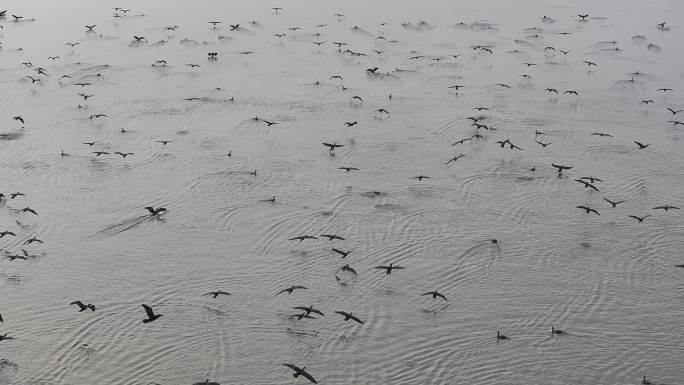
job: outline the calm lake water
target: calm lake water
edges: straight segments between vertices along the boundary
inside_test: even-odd
[[[682,384],[684,281],[684,224],[681,210],[653,210],[660,205],[684,206],[684,126],[670,123],[684,118],[667,111],[684,108],[680,1],[420,1],[146,1],[122,3],[76,0],[49,2],[9,0],[2,3],[8,17],[0,20],[0,143],[0,229],[17,233],[0,238],[3,256],[28,254],[27,260],[0,259],[0,333],[15,338],[0,341],[0,384],[191,384],[208,378],[223,384],[307,384],[281,363],[302,365],[322,384],[639,384],[644,375],[655,384]],[[292,320],[293,307],[313,305],[326,315],[317,319]],[[346,240],[288,240],[299,235],[337,234]],[[143,325],[145,302],[164,317]],[[374,267],[391,263],[405,267],[389,276]],[[365,323],[347,322],[333,311],[351,311]],[[98,310],[79,313],[74,300],[95,304]],[[595,176],[597,192],[573,180]],[[148,205],[169,209],[158,218],[147,214]],[[275,294],[292,284],[308,287],[290,294]],[[132,10],[116,18],[112,6],[131,6]],[[434,290],[446,295],[448,302],[420,294]],[[343,144],[332,157],[322,142]],[[574,166],[560,177],[551,163]],[[202,294],[221,289],[233,294],[214,298]],[[597,210],[601,216],[576,208],[583,204]],[[348,263],[359,275],[337,270]],[[353,251],[344,259],[331,248]],[[523,150],[499,146],[506,139]],[[217,61],[207,61],[207,52],[218,52]],[[23,244],[34,235],[45,243]],[[496,330],[511,338],[497,343]],[[488,126],[477,130],[469,116]],[[11,14],[25,16],[25,21],[13,23]],[[614,209],[604,198],[623,202]],[[552,336],[552,325],[567,333]],[[650,216],[640,223],[629,215]],[[634,140],[650,146],[639,150]]]

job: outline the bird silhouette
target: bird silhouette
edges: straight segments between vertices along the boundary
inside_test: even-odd
[[[600,213],[596,210],[587,206],[576,206],[576,208],[579,208],[585,210],[586,213],[588,214],[592,212],[600,216]]]
[[[612,205],[613,208],[616,208],[618,204],[624,203],[625,202],[624,200],[620,201],[612,201],[604,197],[603,196],[603,200],[604,200]]]
[[[148,206],[144,208],[149,211],[152,216],[158,216],[164,212],[168,211],[167,210],[166,208],[162,207],[155,208],[151,206]]]
[[[296,377],[302,376],[307,379],[311,382],[317,385],[317,381],[307,372],[305,371],[306,367],[304,367],[300,368],[295,365],[286,363],[283,363],[283,365],[295,371],[295,372],[292,377],[298,378]]]
[[[502,334],[498,331],[497,332],[497,337],[496,335],[497,341],[505,340],[509,340],[510,339],[506,336]]]
[[[364,324],[365,323],[351,313],[349,313],[342,311],[336,311],[334,312],[341,315],[344,317],[344,321],[347,321],[352,320],[360,324]]]
[[[634,141],[635,145],[636,143],[639,149],[644,149],[650,146],[650,144],[644,144],[637,141]]]
[[[346,239],[342,237],[335,234],[322,234],[319,236],[323,237],[328,238],[329,241],[336,240],[334,239],[340,240],[344,240]]]
[[[219,291],[214,291],[203,294],[205,296],[210,295],[214,297],[212,298],[216,298],[220,295],[230,295],[232,294],[222,290],[217,290]]]
[[[380,266],[376,266],[375,269],[382,269],[386,271],[386,275],[391,275],[392,271],[395,270],[406,269],[403,267],[399,266],[395,266],[391,263],[387,266],[383,266],[385,265]]]
[[[435,290],[436,291],[432,291],[421,294],[421,296],[431,295],[433,299],[435,299],[439,297],[446,301],[448,301],[448,299],[442,294]]]
[[[143,307],[145,311],[148,318],[143,320],[142,322],[146,324],[154,321],[163,316],[162,314],[155,314],[153,310],[149,305],[144,304],[140,305]]]
[[[300,285],[293,285],[289,287],[284,289],[283,289],[276,294],[277,295],[284,293],[292,294],[295,290],[302,289],[306,289],[308,288]]]
[[[82,312],[88,309],[89,309],[94,312],[96,309],[95,305],[91,304],[87,304],[87,305],[82,302],[78,300],[71,302],[70,305],[76,305],[80,308],[79,312]]]
[[[304,236],[299,236],[288,239],[291,240],[297,240],[300,242],[307,239],[318,239],[317,237],[308,235],[302,235]]]
[[[667,204],[661,206],[653,207],[654,210],[660,209],[665,211],[674,210],[678,210],[681,208],[674,206],[672,206]]]
[[[634,215],[629,215],[628,217],[636,219],[639,222],[637,223],[641,223],[647,218],[651,216],[649,215],[648,215],[641,217]]]
[[[307,315],[308,314],[313,313],[318,314],[322,316],[324,316],[324,315],[321,311],[316,309],[312,306],[305,307],[301,306],[297,306],[299,307],[294,307],[293,309],[305,311]]]

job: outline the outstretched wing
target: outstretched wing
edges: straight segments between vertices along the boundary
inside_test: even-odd
[[[151,307],[145,304],[142,304],[143,309],[144,308],[147,315],[150,319],[154,318],[155,315]]]

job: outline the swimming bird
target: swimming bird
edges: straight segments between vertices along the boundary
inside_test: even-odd
[[[497,332],[497,341],[506,340],[510,339],[506,336],[502,334],[498,331]]]
[[[91,304],[88,304],[86,305],[82,302],[78,300],[71,302],[70,305],[76,305],[80,308],[79,312],[82,312],[88,309],[89,309],[94,312],[96,310],[95,305]]]
[[[134,153],[130,152],[118,152],[118,151],[113,154],[116,154],[120,155],[124,158],[125,158],[130,155],[134,155]]]
[[[595,213],[595,214],[600,216],[600,213],[596,210],[587,206],[576,206],[576,208],[584,209],[587,214],[591,212]]]
[[[148,206],[144,208],[149,211],[152,216],[158,216],[162,213],[167,211],[167,209],[163,207],[159,207],[155,209],[155,208],[151,206]]]
[[[305,371],[306,367],[304,367],[300,368],[295,365],[291,364],[283,363],[283,365],[295,371],[296,372],[292,375],[296,378],[300,376],[300,375],[307,379],[311,382],[317,385],[317,381],[309,373]]]
[[[387,266],[376,266],[375,269],[382,269],[386,270],[386,275],[391,275],[392,271],[395,270],[406,269],[403,267],[399,266],[395,266],[391,263]]]
[[[31,238],[26,240],[23,244],[25,245],[34,243],[35,242],[43,244],[44,242],[36,237],[35,236]]]
[[[277,295],[284,293],[292,294],[295,290],[300,289],[306,289],[308,288],[300,285],[293,285],[289,287],[284,289],[283,289],[276,294]]]
[[[551,329],[551,333],[554,334],[560,335],[561,334],[566,334],[563,330],[557,329],[555,329],[552,325]]]
[[[214,297],[212,298],[216,298],[220,295],[230,295],[232,294],[222,290],[217,290],[219,291],[214,291],[203,294],[205,296],[210,295]]]
[[[429,179],[432,177],[426,176],[425,176],[421,174],[422,175],[419,175],[414,177],[408,178],[411,179],[416,179],[420,181],[422,181],[424,179]]]
[[[288,239],[291,240],[297,240],[300,242],[306,239],[318,239],[317,237],[308,235],[302,235],[304,236],[299,236]]]
[[[364,324],[365,323],[351,313],[349,313],[342,311],[335,311],[335,313],[339,314],[345,317],[344,320],[345,321],[353,320],[354,321],[360,324]]]
[[[341,255],[343,259],[347,257],[352,251],[353,250],[348,251],[344,251],[336,248],[332,248],[332,252],[333,251]]]
[[[651,145],[649,144],[643,144],[637,141],[634,141],[634,142],[639,148],[640,149],[644,149]]]
[[[433,299],[435,299],[439,297],[446,301],[448,301],[448,299],[442,294],[435,290],[436,291],[427,292],[420,295],[422,296],[431,295]]]
[[[154,321],[164,315],[160,314],[155,314],[153,310],[149,305],[144,304],[140,305],[143,307],[146,313],[148,318],[143,320],[142,322],[146,324]]]
[[[681,208],[674,206],[673,206],[666,204],[666,205],[654,207],[653,209],[661,209],[665,211],[673,210],[677,210]]]
[[[603,196],[603,200],[604,200],[611,204],[613,208],[616,208],[618,204],[624,203],[625,202],[624,200],[620,201],[612,201],[604,197]]]
[[[329,241],[331,241],[335,239],[341,240],[345,240],[345,238],[338,236],[335,234],[322,234],[319,236],[323,237],[328,238]]]
[[[584,20],[590,15],[588,14],[583,14],[585,15],[580,14],[576,15],[582,19],[580,20]]]
[[[314,313],[324,316],[324,315],[321,311],[316,309],[312,306],[307,307],[299,306],[298,307],[294,307],[293,309],[305,311],[307,314]]]

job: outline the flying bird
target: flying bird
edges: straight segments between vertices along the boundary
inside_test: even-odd
[[[446,297],[442,294],[435,290],[436,291],[427,292],[420,295],[422,296],[431,295],[433,299],[440,298],[441,298],[446,301],[448,301]]]
[[[143,320],[142,322],[145,323],[149,323],[154,321],[164,315],[160,314],[155,314],[153,310],[149,305],[144,304],[140,305],[143,307],[146,313],[148,318]]]
[[[151,206],[148,206],[144,208],[149,211],[152,216],[158,216],[162,213],[167,211],[167,209],[163,207],[159,207],[155,209],[155,208]]]
[[[307,379],[311,382],[317,385],[317,381],[309,373],[305,371],[306,367],[304,367],[300,368],[295,365],[291,364],[283,363],[283,365],[295,371],[295,372],[292,377],[298,378],[296,377],[302,376]]]
[[[349,313],[342,311],[335,311],[335,313],[339,314],[345,317],[344,320],[345,321],[353,320],[354,321],[360,324],[364,324],[365,323],[351,313]]]
[[[278,295],[284,293],[292,294],[295,290],[300,289],[306,289],[308,288],[300,285],[293,285],[280,291],[275,295]]]
[[[376,266],[375,269],[383,269],[386,271],[386,275],[391,275],[392,271],[395,270],[406,269],[403,267],[399,266],[395,266],[391,263],[387,266]]]
[[[70,305],[76,305],[80,308],[79,312],[82,312],[88,309],[89,309],[94,312],[96,309],[95,305],[92,304],[88,304],[86,305],[82,302],[78,300],[71,302]]]
[[[230,295],[232,294],[225,291],[219,290],[218,291],[214,291],[203,294],[205,296],[210,295],[214,297],[212,298],[216,298],[220,295]]]

